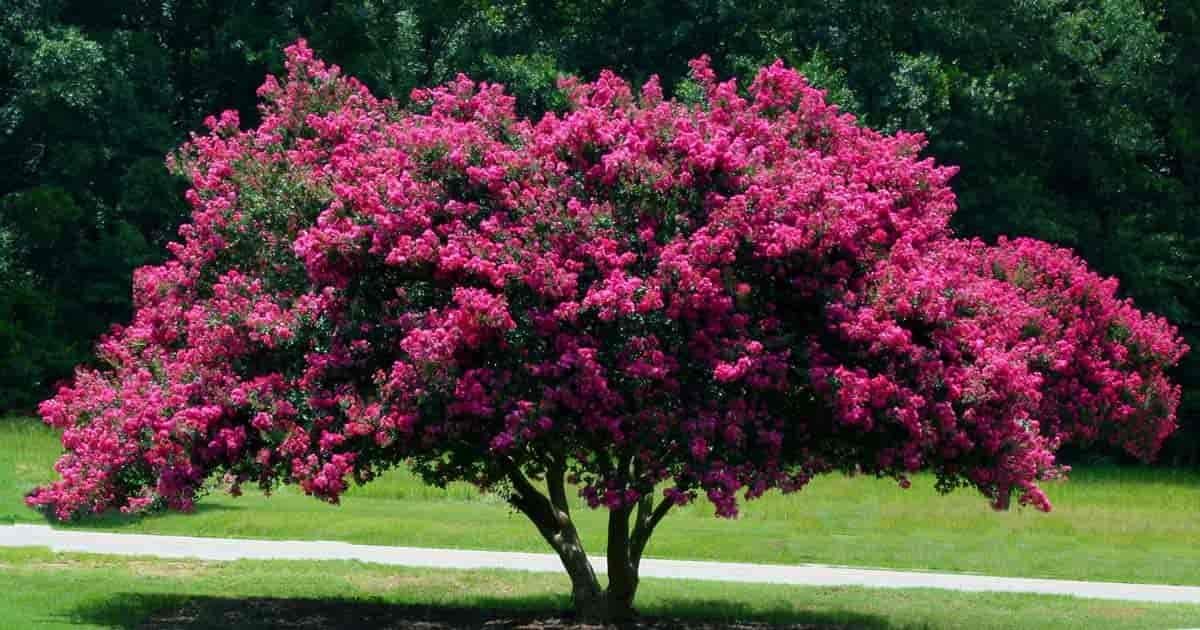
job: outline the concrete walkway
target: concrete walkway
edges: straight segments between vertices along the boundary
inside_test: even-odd
[[[552,572],[563,572],[556,555],[544,554],[361,545],[326,541],[281,541],[131,534],[55,529],[42,525],[0,525],[0,547],[48,547],[53,551],[229,561],[243,559],[350,560],[399,566],[454,569],[501,569]],[[851,586],[901,588],[933,588],[963,591],[992,591],[1047,594],[1118,600],[1200,604],[1200,587],[1000,577],[978,575],[854,568],[820,565],[774,565],[653,559],[643,559],[640,572],[643,577],[820,586]],[[598,572],[605,571],[605,559],[591,558]]]

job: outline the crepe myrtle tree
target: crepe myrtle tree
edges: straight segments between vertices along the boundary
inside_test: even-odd
[[[102,510],[188,509],[211,477],[229,486],[293,484],[328,502],[392,466],[407,465],[431,485],[463,480],[502,496],[531,522],[563,561],[581,617],[617,619],[632,616],[640,560],[652,533],[672,508],[705,498],[722,518],[768,490],[797,491],[817,474],[838,471],[891,477],[906,488],[908,474],[931,469],[942,491],[973,485],[999,509],[1011,501],[1051,509],[1037,482],[1062,475],[1053,453],[1065,441],[1107,441],[1149,459],[1174,427],[1180,392],[1163,374],[1187,350],[1171,325],[1117,297],[1116,281],[1098,277],[1068,251],[1025,238],[988,244],[955,238],[946,227],[956,202],[947,182],[955,170],[920,157],[921,136],[878,134],[832,106],[796,72],[779,63],[761,70],[747,89],[717,80],[704,57],[691,63],[696,99],[665,100],[656,78],[637,89],[607,71],[593,82],[562,81],[570,108],[532,120],[519,118],[502,86],[458,78],[445,86],[414,91],[407,108],[372,96],[362,84],[320,61],[302,41],[287,49],[286,78],[268,77],[261,89],[261,124],[244,130],[232,111],[214,118],[167,162],[191,181],[192,216],[164,265],[140,269],[134,278],[135,316],[99,343],[100,369],[83,368],[39,412],[64,434],[58,481],[29,493],[27,503],[63,520]],[[607,588],[597,579],[572,520],[568,495],[576,490],[589,507],[608,510]]]

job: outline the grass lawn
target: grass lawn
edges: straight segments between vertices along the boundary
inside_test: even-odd
[[[11,628],[201,628],[316,627],[399,628],[418,618],[474,619],[473,628],[489,617],[534,619],[555,616],[568,605],[566,576],[517,572],[421,570],[342,562],[248,561],[214,563],[51,553],[43,550],[0,550],[0,619]],[[845,627],[875,629],[926,628],[1110,628],[1175,628],[1200,625],[1200,606],[1143,604],[1029,595],[948,593],[944,591],[847,588],[810,588],[657,580],[643,581],[637,607],[647,617],[675,618],[688,625],[704,620],[802,624],[806,627]]]
[[[1023,508],[996,514],[977,493],[963,490],[943,498],[934,491],[931,477],[917,477],[909,490],[900,490],[893,482],[868,478],[822,477],[792,496],[773,495],[745,504],[742,517],[735,521],[715,519],[710,506],[700,502],[669,515],[652,539],[646,555],[656,557],[779,563],[815,563],[974,572],[997,575],[1200,585],[1200,473],[1111,467],[1076,470],[1071,481],[1048,488],[1056,509],[1048,515]],[[396,471],[365,487],[352,490],[340,506],[326,505],[288,487],[268,498],[251,493],[236,499],[215,492],[201,501],[196,512],[132,519],[113,516],[89,520],[75,526],[118,531],[260,538],[321,539],[376,544],[549,552],[532,526],[498,499],[463,485],[442,490],[425,487],[402,471]],[[21,495],[33,485],[52,478],[51,465],[60,449],[52,431],[29,420],[4,420],[0,422],[0,522],[40,522],[41,516],[22,505]],[[575,511],[589,552],[601,551],[606,530],[600,513],[581,508]]]

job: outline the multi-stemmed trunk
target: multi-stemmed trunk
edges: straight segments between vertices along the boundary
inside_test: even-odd
[[[541,493],[515,466],[508,473],[515,490],[510,502],[531,520],[545,539],[557,553],[572,583],[572,600],[576,615],[583,619],[613,621],[628,620],[636,614],[633,605],[639,581],[639,567],[642,554],[653,530],[670,509],[671,503],[664,499],[655,507],[652,497],[645,497],[635,505],[609,510],[607,563],[608,587],[603,588],[587,555],[571,518],[565,492],[562,467],[554,467],[546,474],[548,495]]]

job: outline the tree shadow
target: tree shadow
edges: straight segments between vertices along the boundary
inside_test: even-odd
[[[170,516],[178,512],[162,511],[140,514],[131,514],[123,513],[117,510],[111,510],[99,514],[87,515],[71,521],[60,521],[47,514],[43,514],[43,519],[47,524],[59,529],[119,529],[143,523],[152,523],[156,520]],[[247,506],[198,502],[189,514],[198,514],[245,510]]]
[[[419,628],[423,630],[500,629],[547,630],[594,629],[602,626],[576,623],[564,611],[565,599],[550,595],[499,598],[491,597],[473,598],[471,606],[395,604],[376,599],[319,598],[226,597],[147,593],[120,593],[80,605],[62,617],[47,620],[55,622],[84,623],[129,630],[215,630],[345,628],[368,630]],[[884,618],[845,610],[819,612],[788,609],[763,610],[736,603],[690,599],[682,602],[663,601],[655,604],[653,613],[625,627],[642,630],[715,629],[760,630],[774,629],[809,630],[853,629],[888,630],[894,627]]]

